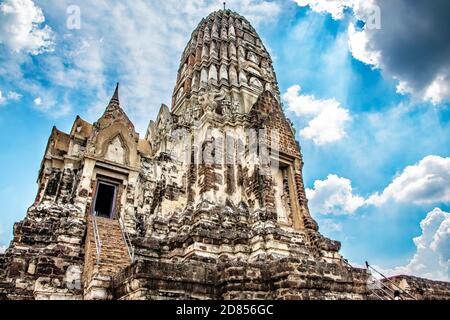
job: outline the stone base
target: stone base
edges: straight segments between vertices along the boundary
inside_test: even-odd
[[[33,295],[35,300],[59,300],[57,301],[66,300],[83,300],[83,296],[80,291],[79,294],[75,294],[73,290],[71,290],[66,287],[61,287],[61,284],[55,283],[55,279],[43,277],[38,279],[35,284]]]
[[[113,299],[111,288],[111,277],[102,275],[98,273],[94,273],[90,278],[89,283],[85,284],[84,293],[84,300],[109,300]]]
[[[153,300],[182,299],[195,300],[200,299],[237,300],[247,299],[266,300],[270,299],[297,300],[359,300],[366,299],[368,294],[366,283],[368,275],[365,270],[347,267],[336,264],[303,259],[285,258],[284,259],[253,263],[237,262],[224,262],[216,265],[192,260],[181,263],[172,262],[142,261],[136,262],[114,278],[115,299],[132,300]]]

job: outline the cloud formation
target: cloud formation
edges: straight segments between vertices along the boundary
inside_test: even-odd
[[[14,91],[9,91],[5,96],[1,90],[0,91],[0,106],[4,105],[10,101],[19,101],[21,98],[23,96]]]
[[[421,235],[413,239],[417,251],[407,265],[398,267],[392,269],[382,270],[388,275],[397,275],[401,274],[417,276],[436,280],[449,281],[450,277],[450,213],[443,211],[439,208],[436,208],[427,214],[426,218],[421,221],[420,226],[422,231]]]
[[[336,175],[332,174],[327,176],[327,180],[315,180],[313,189],[306,189],[306,194],[309,201],[309,206],[312,212],[321,214],[346,215],[352,214],[365,203],[365,198],[353,194],[353,188],[349,179],[339,177]]]
[[[406,167],[401,174],[394,178],[391,184],[385,188],[381,194],[377,193],[369,197],[366,203],[379,206],[391,200],[398,202],[419,204],[417,205],[444,203],[450,203],[450,158],[445,158],[430,155],[421,160],[418,164]]]
[[[320,13],[330,13],[334,20],[339,20],[344,17],[344,13],[346,9],[352,8],[358,4],[361,0],[338,0],[334,1],[326,0],[292,0],[302,7],[308,6],[314,11]]]
[[[337,222],[332,219],[326,219],[324,220],[323,221],[323,225],[321,226],[321,230],[325,230],[325,232],[340,232],[343,230],[343,226],[342,223]]]
[[[350,51],[354,58],[366,64],[371,65],[378,69],[381,59],[381,52],[370,48],[370,40],[367,35],[366,31],[358,31],[354,24],[350,24],[348,28],[348,43]]]
[[[45,18],[41,8],[35,5],[32,0],[4,0],[0,5],[0,43],[5,45],[15,52],[25,51],[34,55],[53,50],[53,33],[50,27],[44,24]]]
[[[341,106],[337,100],[333,99],[320,100],[315,98],[314,95],[304,95],[300,94],[301,88],[299,85],[294,85],[288,89],[283,96],[283,100],[287,103],[288,110],[294,113],[299,117],[312,117],[307,127],[301,130],[300,134],[302,138],[313,141],[316,145],[322,145],[338,141],[344,138],[346,134],[345,129],[346,124],[351,120],[349,111]]]
[[[444,211],[439,208],[435,208],[420,222],[421,235],[413,239],[417,251],[406,265],[390,269],[386,269],[375,266],[386,275],[390,276],[402,274],[411,275],[437,280],[450,281],[450,213]],[[448,164],[449,158],[442,158],[430,156],[423,159],[418,165],[407,167],[400,176],[394,179],[393,183],[384,190],[397,201],[421,204],[429,204],[441,202],[450,202],[448,185],[450,181],[449,177],[442,177],[442,170],[448,175]],[[314,189],[305,189],[312,214],[319,214],[339,216],[353,214],[362,206],[372,204],[380,205],[384,202],[374,202],[374,195],[367,200],[362,197],[354,194],[350,180],[333,175],[329,175],[325,181],[316,180],[314,184]],[[343,225],[334,218],[323,219],[323,229],[327,232],[339,232],[343,230]],[[438,185],[434,186],[438,180]]]
[[[293,0],[301,6],[308,6],[316,12],[329,12],[335,20],[341,19],[345,14],[346,10],[352,12],[356,19],[365,22],[373,15],[374,7],[380,12],[380,29],[364,27],[359,29],[355,26],[355,22],[351,22],[348,29],[349,43],[349,48],[354,58],[381,70],[386,74],[398,80],[399,84],[396,90],[402,94],[410,93],[422,99],[437,104],[450,101],[450,48],[448,39],[450,38],[450,2],[446,0],[424,1],[417,1],[399,0],[395,1],[381,0],[364,1],[360,0],[338,0],[334,1],[322,0]]]
[[[373,14],[375,7],[375,0],[292,0],[302,7],[308,6],[314,11],[320,13],[330,13],[334,20],[339,20],[343,19],[346,11],[351,10],[355,14],[358,19],[367,19],[369,15]]]
[[[6,97],[3,96],[2,91],[0,91],[0,106],[6,103]]]
[[[22,95],[18,93],[13,91],[9,91],[7,95],[7,99],[10,100],[15,101],[19,101],[22,97]]]
[[[315,180],[313,189],[306,189],[306,192],[310,207],[313,213],[340,215],[352,214],[361,207],[365,205],[381,206],[390,201],[401,203],[421,205],[433,205],[445,203],[446,204],[450,203],[450,158],[445,158],[431,155],[422,159],[419,163],[407,167],[398,175],[393,180],[381,193],[374,193],[366,199],[363,197],[353,193],[352,183],[349,179],[343,178],[333,174],[328,175],[327,180]]]

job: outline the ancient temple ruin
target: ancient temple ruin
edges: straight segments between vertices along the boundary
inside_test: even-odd
[[[14,225],[14,239],[4,255],[0,255],[0,299],[351,299],[365,299],[369,297],[367,271],[349,266],[339,253],[340,243],[324,237],[309,212],[302,176],[303,160],[293,127],[283,113],[277,81],[270,56],[255,30],[245,18],[230,10],[220,10],[203,19],[194,31],[182,55],[171,108],[163,104],[155,121],[150,121],[145,137],[140,136],[120,105],[118,86],[102,117],[92,125],[78,116],[68,134],[53,127],[38,176],[38,193],[25,218]]]

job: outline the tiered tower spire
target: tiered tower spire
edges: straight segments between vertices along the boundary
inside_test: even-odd
[[[229,103],[237,108],[240,113],[248,113],[260,94],[265,90],[271,91],[279,101],[279,94],[277,82],[270,56],[256,31],[246,19],[233,11],[224,9],[214,12],[200,22],[198,26],[193,32],[190,40],[185,49],[181,59],[177,80],[173,95],[172,111],[177,114],[183,114],[185,109],[194,107],[199,97],[207,93],[221,92]]]

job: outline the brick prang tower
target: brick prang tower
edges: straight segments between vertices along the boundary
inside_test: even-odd
[[[367,299],[367,271],[349,266],[339,254],[340,243],[323,237],[309,212],[302,175],[303,159],[291,123],[283,113],[277,81],[271,58],[255,30],[245,18],[229,10],[220,10],[200,21],[182,55],[171,108],[162,105],[156,120],[150,122],[145,137],[141,138],[120,105],[118,86],[103,115],[93,125],[77,117],[69,134],[52,129],[39,174],[37,198],[22,221],[15,224],[13,241],[4,255],[0,255],[0,299],[346,299]]]

